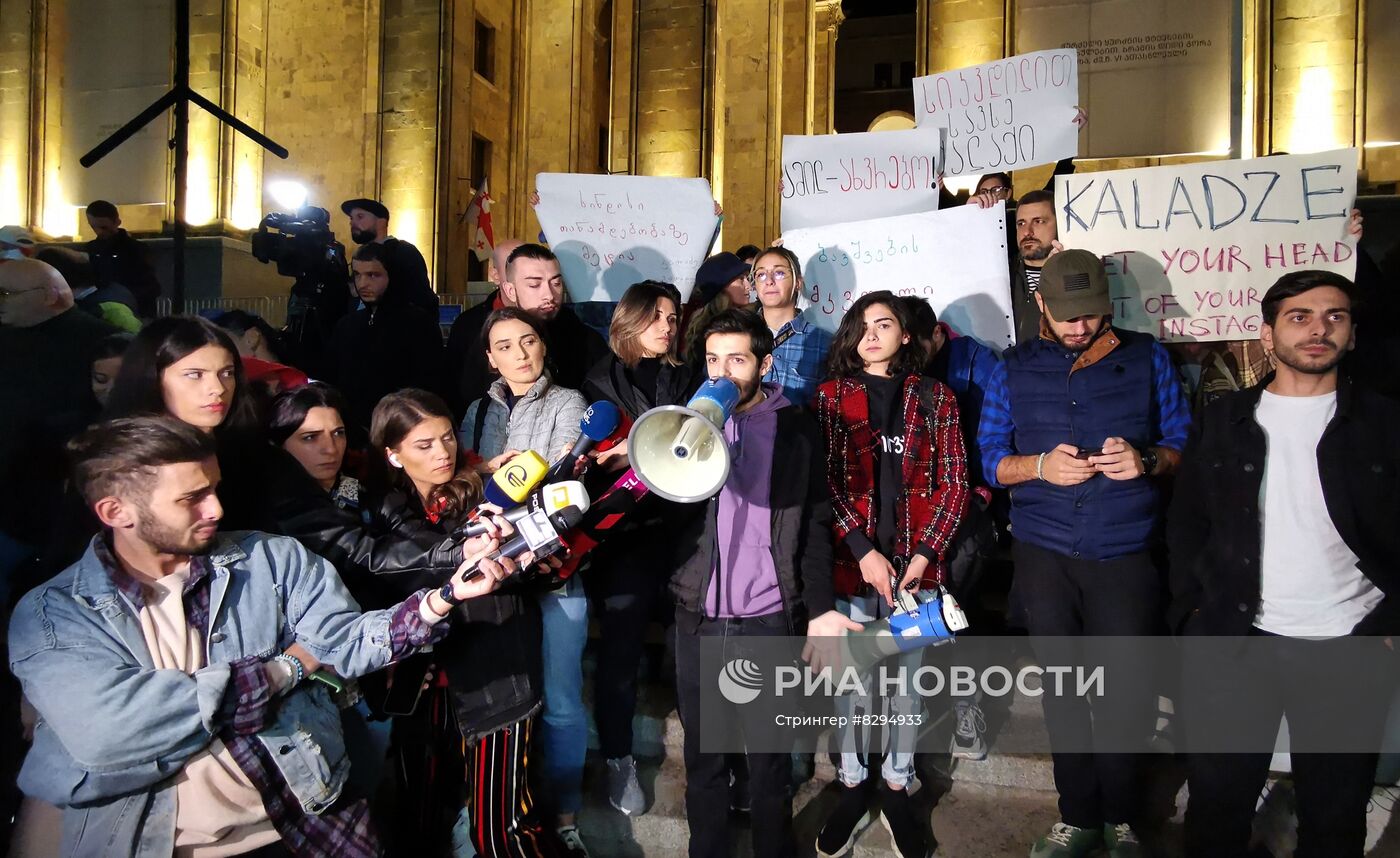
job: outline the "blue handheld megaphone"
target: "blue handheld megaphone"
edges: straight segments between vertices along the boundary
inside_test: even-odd
[[[864,623],[864,630],[857,632],[846,632],[843,644],[843,665],[855,667],[862,674],[870,672],[874,666],[887,657],[921,648],[955,642],[955,633],[968,628],[967,618],[952,595],[941,587],[934,591],[921,591],[917,593],[899,592],[896,598],[896,608],[889,618]]]

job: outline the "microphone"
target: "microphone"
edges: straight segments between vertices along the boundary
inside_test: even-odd
[[[542,484],[523,504],[513,507],[497,518],[503,518],[513,526],[526,516],[541,511],[547,514],[553,514],[573,505],[583,511],[589,508],[589,497],[582,483],[575,480],[561,482]],[[488,533],[490,528],[484,521],[476,521],[460,527],[453,532],[452,538],[458,541]]]
[[[572,477],[574,464],[578,458],[585,455],[597,444],[607,440],[616,432],[621,420],[621,413],[615,405],[604,399],[589,405],[579,423],[580,435],[569,451],[554,463],[545,478],[546,483]]]
[[[548,466],[542,457],[534,451],[525,451],[506,462],[484,486],[484,502],[497,505],[505,509],[512,508],[522,503],[539,484],[544,481]]]
[[[489,556],[493,559],[506,557],[514,559],[531,550],[537,561],[546,558],[565,548],[560,536],[577,525],[583,516],[584,509],[571,505],[551,514],[540,511],[528,514],[517,521],[517,534]],[[441,597],[450,604],[459,603],[452,595],[452,583],[449,579],[440,592]],[[471,581],[483,577],[483,573],[474,565],[462,574],[462,581]]]
[[[553,572],[553,578],[562,582],[573,574],[587,554],[603,540],[635,507],[640,500],[648,494],[648,489],[630,467],[586,512],[570,535],[570,554],[561,568]]]
[[[620,422],[616,430],[607,438],[597,444],[595,449],[601,452],[609,450],[628,439],[634,420],[622,412]]]

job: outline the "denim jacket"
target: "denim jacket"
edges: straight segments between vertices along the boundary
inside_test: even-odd
[[[90,546],[80,561],[26,596],[17,605],[9,630],[10,665],[41,717],[18,781],[24,792],[64,809],[62,856],[171,856],[174,846],[176,801],[174,776],[219,733],[226,717],[225,693],[231,681],[230,663],[245,656],[269,658],[296,642],[339,675],[352,678],[379,669],[391,661],[390,609],[362,614],[331,566],[294,540],[253,532],[222,534],[210,553],[210,604],[205,667],[192,674],[154,668],[137,617]],[[306,683],[279,701],[267,727],[257,734],[306,813],[320,814],[338,799],[349,771],[338,710],[320,685]]]

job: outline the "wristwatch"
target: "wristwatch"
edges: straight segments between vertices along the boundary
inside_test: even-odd
[[[1141,459],[1145,470],[1143,476],[1152,476],[1156,469],[1158,462],[1158,456],[1154,449],[1149,448],[1141,453]]]
[[[462,600],[456,598],[453,583],[450,581],[443,585],[438,592],[439,598],[450,606],[454,607],[460,604]]]

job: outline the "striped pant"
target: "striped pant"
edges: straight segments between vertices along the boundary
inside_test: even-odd
[[[563,856],[567,854],[554,832],[544,827],[538,820],[528,782],[528,757],[534,718],[528,717],[480,738],[465,748],[466,781],[469,793],[468,808],[471,824],[471,839],[478,854],[484,858],[525,858]]]

